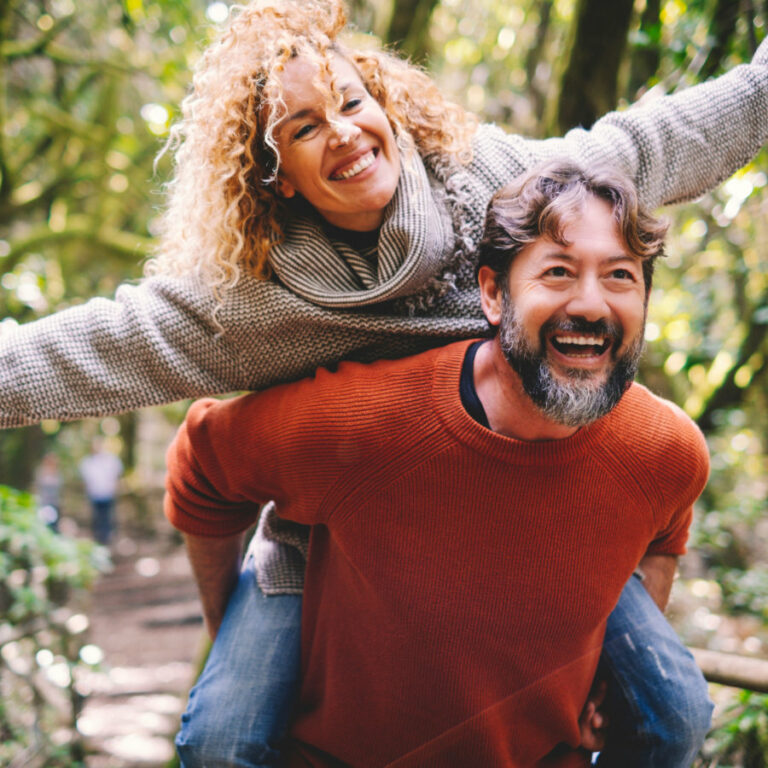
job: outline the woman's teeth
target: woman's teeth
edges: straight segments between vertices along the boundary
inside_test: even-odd
[[[331,177],[332,180],[341,180],[350,178],[360,173],[364,170],[372,165],[375,160],[375,155],[373,151],[370,151],[356,162],[353,166],[340,173],[333,174]]]

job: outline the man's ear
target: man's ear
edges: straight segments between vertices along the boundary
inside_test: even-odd
[[[294,186],[280,173],[276,182],[278,194],[285,198],[291,198],[295,196],[296,190]]]
[[[478,280],[482,309],[490,325],[497,326],[501,323],[502,309],[502,292],[497,283],[497,272],[486,266],[481,266],[478,272]]]

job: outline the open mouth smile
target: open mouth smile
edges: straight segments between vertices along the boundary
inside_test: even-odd
[[[608,352],[615,340],[609,335],[579,334],[571,333],[555,333],[550,339],[552,347],[560,354],[570,358],[591,359],[598,358]]]
[[[378,155],[379,150],[375,148],[366,153],[355,161],[351,166],[346,167],[342,166],[343,170],[333,172],[329,177],[331,181],[346,180],[355,177],[371,166],[375,161]]]

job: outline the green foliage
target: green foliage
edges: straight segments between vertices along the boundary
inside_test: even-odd
[[[87,619],[74,608],[99,571],[107,566],[106,551],[85,540],[74,540],[52,532],[37,516],[35,502],[31,497],[0,485],[0,763],[53,768],[71,768],[82,765],[83,749],[74,724],[83,701],[77,686],[79,677],[88,664],[83,660]]]
[[[168,155],[154,169],[154,160],[167,139],[169,127],[187,90],[191,69],[207,33],[203,0],[192,2],[132,0],[120,3],[103,0],[75,3],[70,0],[17,0],[0,4],[0,318],[4,323],[29,322],[95,295],[110,296],[121,282],[138,278],[153,246],[153,219],[162,198],[159,193],[170,166]],[[0,482],[12,482],[15,487],[28,487],[34,464],[42,454],[40,431],[0,432]]]
[[[768,764],[768,696],[742,691],[719,719],[709,736],[701,755],[696,764],[696,768],[765,768]]]

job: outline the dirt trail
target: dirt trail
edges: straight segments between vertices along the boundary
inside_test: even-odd
[[[161,768],[173,755],[172,741],[202,647],[203,631],[196,591],[183,548],[167,543],[121,539],[114,547],[114,571],[101,577],[94,590],[89,617],[91,621],[89,641],[102,649],[104,658],[99,670],[90,675],[86,684],[90,690],[79,723],[89,751],[87,768]]]

